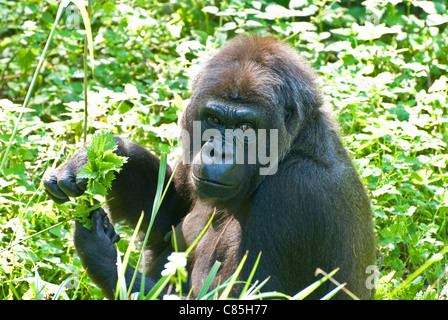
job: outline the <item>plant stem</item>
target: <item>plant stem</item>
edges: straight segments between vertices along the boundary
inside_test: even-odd
[[[62,15],[66,8],[61,3],[58,9],[57,15],[51,30],[43,51],[41,55],[26,96],[13,131],[11,137],[4,154],[0,166],[0,171],[3,170],[4,165],[8,157],[9,152],[14,140],[18,130],[24,112],[34,91],[35,85],[37,81],[37,78],[39,74],[44,61],[51,43],[54,33]]]
[[[88,115],[88,85],[87,64],[88,46],[87,29],[85,38],[84,47],[83,63],[84,77],[83,81],[84,89],[84,117],[83,136],[84,144],[86,144],[87,140]],[[87,11],[90,18],[91,12],[91,7],[90,0],[89,0],[87,6]]]

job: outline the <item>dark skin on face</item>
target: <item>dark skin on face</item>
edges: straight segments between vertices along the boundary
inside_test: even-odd
[[[375,263],[375,249],[370,202],[362,183],[337,133],[337,127],[324,108],[313,69],[289,46],[273,38],[252,36],[235,38],[204,65],[193,83],[192,96],[181,120],[183,157],[154,222],[147,247],[145,275],[139,274],[131,291],[139,291],[141,280],[145,277],[145,291],[149,292],[159,278],[169,255],[174,251],[170,237],[171,228],[175,225],[180,251],[188,247],[201,232],[214,212],[214,220],[188,257],[189,278],[183,292],[191,290],[194,298],[198,293],[216,260],[222,264],[211,287],[231,277],[246,251],[249,255],[239,278],[246,280],[260,251],[262,255],[254,279],[262,281],[270,277],[263,290],[295,294],[318,279],[313,275],[318,267],[328,272],[340,268],[335,278],[361,299],[372,299],[375,291],[366,287],[367,267]],[[146,213],[141,230],[146,230],[156,191],[159,166],[159,159],[138,145],[116,136],[118,144],[117,154],[129,158],[112,183],[107,210],[98,209],[92,216],[93,228],[91,232],[76,223],[74,237],[76,250],[91,279],[102,289],[106,297],[113,298],[117,279],[115,242],[119,239],[111,223],[125,222],[134,228],[142,211]],[[86,160],[85,150],[81,149],[43,181],[49,197],[59,203],[83,193],[86,182],[75,177]],[[275,173],[263,175],[260,170],[265,166],[257,149],[257,157],[251,162],[248,154],[239,160],[235,141],[239,139],[244,150],[254,147],[250,135],[260,142],[260,129],[277,129],[278,141],[266,139],[266,154],[278,150]],[[335,287],[328,280],[308,298],[320,298]],[[192,138],[196,121],[200,121],[198,149]],[[130,284],[134,270],[128,267],[125,280]],[[236,285],[230,294],[237,297],[242,287]],[[349,297],[340,291],[334,298],[344,299]],[[173,171],[168,166],[165,184]],[[236,133],[226,142],[226,132]]]
[[[249,185],[240,182],[250,180],[252,177],[259,178],[256,174],[257,166],[244,166],[237,163],[236,159],[237,153],[233,144],[225,146],[225,141],[218,141],[223,139],[214,139],[217,137],[215,137],[203,142],[200,152],[192,155],[200,165],[193,165],[191,177],[197,193],[201,194],[205,198],[213,199],[232,200],[239,194],[249,194],[254,190],[246,190]],[[261,115],[259,111],[249,106],[221,103],[211,101],[201,108],[199,114],[199,120],[201,124],[202,131],[213,129],[217,131],[221,137],[225,137],[227,129],[234,134],[239,131],[243,134],[254,134],[256,137],[256,129],[264,129],[264,124],[261,120]],[[207,148],[212,151],[208,164],[201,160],[203,153]],[[230,163],[225,163],[224,159],[231,159]],[[232,139],[232,143],[237,139],[235,135]]]

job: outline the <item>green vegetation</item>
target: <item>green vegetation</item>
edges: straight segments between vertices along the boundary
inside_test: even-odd
[[[114,152],[117,148],[117,144],[112,133],[102,131],[99,133],[94,135],[90,143],[85,148],[87,152],[87,157],[88,163],[82,167],[80,173],[76,176],[79,178],[88,178],[87,191],[97,195],[105,196],[115,176],[114,172],[118,172],[121,170],[121,166],[126,162],[126,157],[117,156]]]
[[[114,152],[117,148],[117,143],[114,138],[114,135],[108,132],[101,131],[93,136],[89,144],[85,148],[87,152],[87,159],[88,163],[82,167],[77,177],[88,179],[86,192],[81,199],[86,195],[90,198],[86,205],[81,204],[76,210],[75,214],[77,219],[86,227],[91,228],[91,223],[88,213],[94,209],[94,198],[98,196],[106,196],[109,189],[111,188],[112,182],[115,178],[115,172],[119,172],[123,164],[127,161],[126,157],[117,156]],[[93,205],[89,211],[88,204]]]
[[[313,1],[309,0],[277,1],[225,0],[221,1],[113,0],[91,1],[90,16],[93,52],[89,53],[82,13],[73,3],[68,6],[55,29],[51,32],[59,7],[59,0],[0,1],[0,158],[2,162],[0,181],[0,299],[102,299],[102,294],[88,279],[73,249],[70,222],[76,203],[59,206],[48,199],[41,185],[42,178],[83,146],[85,128],[89,141],[99,129],[121,135],[144,145],[158,155],[168,154],[170,162],[177,157],[177,120],[189,95],[188,81],[198,64],[234,35],[247,32],[268,33],[286,40],[314,65],[320,76],[322,89],[341,126],[341,132],[370,194],[374,212],[380,278],[377,284],[377,299],[442,299],[447,297],[448,223],[448,77],[448,8],[445,0],[427,1],[394,0],[374,1]],[[117,246],[133,266],[139,261],[139,251],[121,240]],[[224,297],[227,290],[224,286],[220,294],[201,291],[202,296]],[[179,281],[182,264],[172,264]],[[253,297],[259,288],[246,286],[247,293]],[[101,197],[89,198],[90,204],[102,202]]]

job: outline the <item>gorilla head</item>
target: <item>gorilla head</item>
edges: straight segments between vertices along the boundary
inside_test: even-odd
[[[236,39],[223,48],[204,65],[194,80],[192,96],[181,123],[183,129],[183,159],[186,164],[192,163],[190,181],[199,195],[207,199],[234,201],[245,199],[253,193],[266,175],[275,174],[279,163],[288,153],[302,126],[318,109],[321,103],[321,98],[314,83],[315,74],[306,61],[296,54],[293,49],[274,39],[254,36],[245,36]]]

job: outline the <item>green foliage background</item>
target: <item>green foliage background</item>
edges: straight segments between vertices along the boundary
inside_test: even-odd
[[[367,186],[374,210],[378,252],[378,268],[382,277],[377,286],[377,299],[441,299],[447,297],[447,254],[443,249],[448,246],[447,218],[448,214],[447,168],[448,120],[448,46],[448,14],[446,1],[383,0],[379,1],[317,1],[305,0],[265,1],[231,0],[215,1],[93,0],[91,18],[95,55],[95,75],[89,74],[89,135],[100,129],[106,129],[140,143],[157,154],[167,152],[171,160],[177,157],[177,121],[189,94],[188,80],[199,63],[236,34],[251,32],[274,35],[287,41],[312,63],[320,75],[322,89],[341,126],[341,134]],[[63,282],[67,284],[61,297],[67,299],[102,299],[101,292],[89,282],[73,249],[69,223],[63,218],[70,205],[59,207],[47,198],[41,185],[42,177],[60,164],[81,146],[84,111],[83,72],[84,29],[82,19],[75,6],[69,6],[55,34],[50,52],[43,66],[33,98],[27,108],[6,166],[0,176],[0,299],[42,299],[54,297]],[[0,0],[0,157],[5,152],[36,65],[53,23],[59,2],[38,0],[18,1]],[[398,291],[393,290],[432,257],[441,252],[429,266]]]

